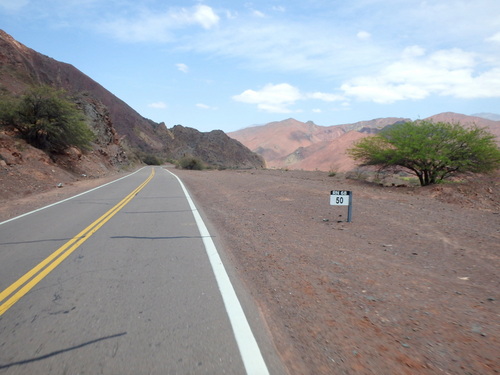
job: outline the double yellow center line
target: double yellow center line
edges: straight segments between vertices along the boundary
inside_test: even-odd
[[[139,186],[116,205],[78,234],[62,246],[19,279],[10,286],[0,293],[0,317],[4,313],[63,261],[73,252],[99,229],[127,204],[151,181],[155,174],[154,168],[152,170],[150,176]]]

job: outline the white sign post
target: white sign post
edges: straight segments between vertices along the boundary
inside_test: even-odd
[[[347,222],[351,222],[352,220],[352,204],[353,196],[352,191],[337,190],[333,190],[331,191],[330,200],[330,205],[337,206],[348,206],[348,215]]]

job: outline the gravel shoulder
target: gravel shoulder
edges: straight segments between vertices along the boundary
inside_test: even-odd
[[[326,172],[267,170],[184,171],[175,170],[218,233],[226,256],[263,313],[279,353],[291,374],[499,374],[500,328],[499,322],[500,280],[500,195],[498,175],[470,179],[468,183],[444,185],[423,188],[387,187],[346,179],[342,174],[330,178]],[[0,200],[0,221],[65,198],[120,177],[116,175],[101,179],[73,182],[61,188],[27,196]],[[346,223],[347,208],[329,206],[329,192],[334,189],[354,191],[353,223]]]

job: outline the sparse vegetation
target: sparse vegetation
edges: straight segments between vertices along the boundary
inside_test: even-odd
[[[29,144],[50,153],[58,153],[71,146],[75,146],[81,149],[89,149],[94,136],[92,132],[87,125],[83,114],[69,98],[63,90],[57,90],[47,86],[40,86],[34,88],[17,100],[13,100],[0,108],[0,120],[4,126],[13,126]]]
[[[164,161],[156,155],[148,154],[149,155],[145,155],[142,159],[143,162],[148,165],[160,165],[164,164]]]
[[[201,159],[191,156],[187,155],[189,156],[185,156],[179,160],[178,161],[176,165],[176,167],[181,169],[196,170],[202,170],[206,169],[206,166]]]
[[[358,167],[346,173],[346,179],[359,180],[363,181],[367,181],[369,177],[370,173],[366,170],[360,167]]]
[[[381,170],[390,170],[395,171],[404,170],[409,171],[417,176],[421,186],[438,183],[456,174],[466,172],[488,172],[497,169],[500,165],[500,151],[495,142],[495,136],[481,128],[474,127],[467,129],[458,124],[424,121],[415,121],[393,126],[374,136],[365,138],[355,144],[348,152],[355,160],[360,160],[362,166],[374,165],[379,166]]]

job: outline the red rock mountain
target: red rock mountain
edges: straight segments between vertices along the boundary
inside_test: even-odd
[[[188,154],[198,157],[210,164],[228,167],[263,167],[263,159],[238,142],[230,138],[220,130],[208,133],[201,133],[194,129],[186,129],[182,131],[182,126],[169,130],[163,122],[159,124],[143,117],[123,101],[70,64],[63,63],[41,54],[21,44],[5,32],[0,29],[0,94],[18,95],[24,92],[29,86],[44,84],[64,89],[89,104],[105,107],[105,112],[101,114],[116,133],[117,139],[131,147],[134,152],[140,154],[154,154],[162,157],[175,158]],[[174,133],[182,133],[184,142],[179,141]],[[196,139],[199,144],[192,144]]]
[[[268,167],[279,168],[344,172],[355,169],[356,163],[347,155],[346,151],[356,141],[377,132],[386,126],[411,120],[406,118],[382,118],[357,123],[329,126],[320,126],[310,122],[305,123],[292,119],[269,123],[261,126],[256,126],[229,133],[230,136],[238,140],[253,151],[263,156]],[[493,121],[483,118],[448,112],[429,117],[428,120],[447,122],[458,122],[465,126],[474,125],[486,128],[495,135],[500,143],[500,121]]]
[[[238,140],[253,151],[263,156],[268,167],[313,170],[323,170],[327,171],[334,170],[339,172],[351,170],[355,165],[354,161],[346,155],[346,150],[355,141],[389,125],[408,120],[401,118],[388,118],[334,126],[320,126],[310,122],[304,123],[291,118],[283,121],[269,123],[265,125],[246,128],[238,131],[227,134]]]

